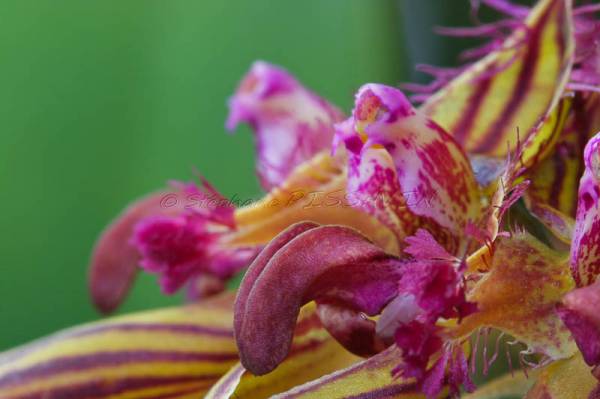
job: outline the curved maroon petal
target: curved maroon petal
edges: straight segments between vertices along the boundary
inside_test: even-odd
[[[371,316],[377,314],[396,295],[401,263],[398,259],[384,252],[355,230],[340,226],[320,226],[306,231],[294,237],[271,257],[262,269],[262,273],[253,273],[245,277],[241,284],[243,295],[237,302],[234,322],[236,339],[243,365],[254,374],[261,375],[270,372],[284,359],[289,350],[296,320],[301,306],[311,301],[338,304]],[[289,236],[289,230],[280,234]],[[272,252],[267,245],[266,251]]]
[[[244,277],[244,281],[254,281],[258,279],[272,257],[287,243],[300,234],[311,229],[318,227],[317,224],[310,222],[300,222],[289,227],[273,239],[261,252],[252,263],[248,269]],[[247,300],[253,287],[253,284],[245,284],[242,282],[238,290],[234,307],[234,330],[236,333],[241,331],[243,318],[241,316],[245,314],[246,310]],[[245,342],[237,340],[238,349],[241,351]]]
[[[97,308],[104,313],[110,313],[123,301],[134,279],[138,265],[161,275],[161,284],[165,292],[172,292],[192,279],[207,273],[222,279],[229,277],[248,264],[258,251],[258,247],[239,247],[231,248],[221,245],[221,237],[228,232],[235,231],[234,208],[229,200],[223,197],[201,176],[199,185],[192,183],[171,182],[173,190],[158,192],[136,201],[121,213],[102,233],[94,249],[89,272],[89,287],[92,299]],[[218,291],[215,284],[211,287],[199,287],[205,294]]]
[[[208,274],[200,274],[190,280],[186,287],[186,300],[189,302],[193,302],[214,296],[226,290],[227,289],[226,282],[222,279],[216,276]]]
[[[558,310],[559,315],[566,326],[568,327],[580,350],[586,363],[591,366],[600,365],[600,314],[598,310],[600,307],[600,281],[592,285],[574,290],[565,295],[562,306]]]
[[[330,334],[345,348],[350,352],[363,357],[370,357],[382,351],[393,343],[393,340],[384,340],[379,337],[376,332],[376,322],[370,319],[363,313],[355,310],[329,303],[319,303],[317,307],[317,313],[323,325]]]
[[[174,207],[164,207],[164,199],[176,194],[165,192],[157,192],[135,202],[123,211],[102,233],[95,245],[89,269],[88,284],[92,300],[97,309],[103,313],[110,313],[123,301],[135,277],[140,256],[136,248],[129,243],[135,225],[142,219],[150,215],[171,213],[182,210],[180,206]]]

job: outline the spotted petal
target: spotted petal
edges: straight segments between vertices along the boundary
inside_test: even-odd
[[[255,63],[240,85],[236,93],[230,101],[230,112],[226,126],[232,131],[240,122],[248,122],[255,132],[256,144],[258,158],[257,169],[263,187],[268,190],[282,183],[293,169],[319,152],[329,147],[333,134],[333,124],[343,119],[343,115],[339,110],[304,87],[292,76],[283,69],[260,61]]]
[[[507,374],[501,377],[497,377],[484,385],[480,387],[478,387],[476,391],[463,397],[463,399],[503,399],[509,397],[523,397],[535,382],[533,373],[530,371],[527,376],[523,373]]]
[[[386,150],[371,148],[361,152],[360,156],[353,156],[350,160],[348,183],[348,191],[351,195],[350,205],[354,208],[362,210],[373,216],[393,232],[400,243],[408,236],[412,235],[418,227],[423,225],[425,221],[409,211],[409,204],[414,208],[428,206],[428,199],[422,197],[417,193],[411,193],[403,192],[397,177],[396,170],[390,155]]]
[[[394,88],[375,84],[367,84],[361,88],[357,94],[352,118],[337,127],[337,141],[343,141],[346,147],[354,156],[350,163],[349,180],[349,191],[361,194],[363,200],[358,205],[373,214],[396,231],[398,236],[413,235],[417,227],[427,227],[438,239],[454,252],[458,245],[449,242],[448,237],[463,237],[465,228],[469,222],[477,223],[481,216],[481,193],[468,159],[460,147],[448,133],[421,112],[414,109],[403,93]],[[382,197],[387,203],[381,206],[377,201],[369,203],[368,198],[377,200]]]
[[[455,334],[463,336],[480,327],[494,327],[506,332],[525,344],[534,352],[544,354],[554,359],[565,358],[577,351],[568,331],[557,315],[555,309],[564,295],[575,286],[569,272],[567,254],[552,250],[527,233],[515,233],[509,238],[500,238],[496,241],[491,258],[486,261],[491,267],[469,290],[467,299],[477,304],[478,311],[465,318],[456,328]],[[481,261],[481,254],[477,254],[477,262]]]
[[[595,281],[600,272],[600,132],[588,142],[584,150],[585,171],[580,181],[575,229],[571,249],[571,265],[574,277],[579,286],[589,285]]]
[[[571,0],[541,0],[530,13],[522,27],[517,27],[514,32],[500,47],[466,70],[420,107],[422,111],[454,135],[455,139],[469,152],[502,157],[507,155],[507,141],[512,152],[518,143],[517,129],[524,138],[534,133],[539,122],[553,110],[561,97],[570,74],[574,44],[571,19]]]
[[[542,370],[535,384],[527,394],[524,399],[597,399],[599,394],[598,387],[599,382],[592,375],[589,368],[585,364],[580,356],[576,355],[569,359],[558,361],[548,366]]]
[[[398,242],[391,230],[370,215],[351,206],[353,199],[346,187],[347,181],[343,153],[333,158],[327,153],[320,153],[295,169],[283,184],[275,188],[260,200],[236,210],[235,219],[239,230],[229,238],[230,245],[240,246],[265,245],[278,234],[292,224],[304,221],[311,221],[321,224],[340,224],[354,228],[391,253],[398,253]]]
[[[226,294],[205,301],[201,304],[177,308],[150,311],[114,318],[65,331],[4,353],[0,355],[0,395],[3,399],[58,398],[109,397],[167,397],[178,398],[199,397],[238,360],[232,329],[232,294]]]

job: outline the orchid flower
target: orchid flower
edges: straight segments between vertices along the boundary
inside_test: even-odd
[[[90,290],[94,302],[101,312],[109,313],[117,307],[127,294],[139,264],[147,271],[159,275],[162,291],[170,295],[186,284],[192,298],[204,296],[225,288],[223,282],[248,265],[259,249],[289,225],[306,219],[326,223],[342,223],[350,219],[354,227],[393,252],[396,245],[390,234],[373,218],[349,206],[325,206],[320,204],[343,201],[345,194],[345,169],[340,156],[333,158],[328,155],[334,133],[333,125],[343,117],[340,111],[301,85],[296,79],[281,68],[262,62],[256,62],[243,80],[230,102],[231,111],[226,125],[232,130],[238,123],[246,122],[255,128],[258,158],[257,170],[265,189],[270,190],[264,198],[237,209],[232,201],[223,197],[212,185],[202,178],[200,187],[194,183],[171,182],[171,190],[163,190],[135,202],[106,229],[96,244],[90,270]]]
[[[255,133],[258,176],[267,194],[258,202],[236,207],[203,178],[199,184],[178,182],[132,204],[102,233],[92,256],[90,279],[91,297],[102,312],[109,313],[123,300],[138,268],[157,275],[163,292],[169,294],[187,286],[191,302],[185,306],[113,318],[60,333],[0,355],[0,390],[3,398],[192,398],[205,394],[207,398],[439,398],[443,397],[496,398],[511,395],[530,398],[600,398],[600,204],[600,57],[600,22],[594,19],[597,5],[574,6],[570,0],[540,0],[532,9],[504,0],[480,0],[507,16],[501,21],[472,28],[444,28],[442,33],[460,36],[487,36],[492,41],[463,55],[468,64],[451,70],[421,66],[435,77],[430,86],[404,85],[416,95],[408,97],[398,88],[369,82],[356,92],[354,109],[347,115],[311,91],[283,69],[264,62],[255,62],[231,99],[227,129],[247,122]],[[492,364],[503,362],[512,372],[477,387],[473,380],[485,379]],[[226,281],[247,268],[237,294],[223,292]]]

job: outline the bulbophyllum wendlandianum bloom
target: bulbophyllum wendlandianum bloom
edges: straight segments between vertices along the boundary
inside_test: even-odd
[[[419,67],[435,77],[429,86],[405,85],[414,94],[408,98],[399,88],[370,83],[357,90],[353,111],[347,114],[309,90],[282,68],[256,61],[231,98],[228,130],[246,122],[255,133],[258,176],[267,194],[258,202],[237,206],[201,177],[199,184],[177,182],[130,205],[101,235],[91,260],[90,289],[95,305],[106,314],[116,308],[125,296],[139,268],[157,275],[163,292],[170,294],[186,286],[190,302],[185,306],[118,317],[68,330],[0,355],[0,390],[2,398],[221,398],[440,398],[445,397],[498,398],[510,395],[531,398],[600,398],[600,149],[600,24],[595,17],[600,5],[560,0],[542,0],[530,8],[503,0],[479,0],[472,5],[493,7],[505,16],[502,20],[469,28],[444,28],[445,35],[490,37],[488,44],[462,54],[467,63],[458,68]],[[225,282],[247,268],[237,293],[225,292]],[[503,377],[484,378],[494,363],[503,363],[509,371]],[[311,193],[323,193],[317,202]]]

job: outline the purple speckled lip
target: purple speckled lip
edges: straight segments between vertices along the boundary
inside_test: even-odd
[[[407,236],[415,233],[418,228],[424,226],[452,252],[465,245],[461,243],[466,226],[470,223],[480,224],[484,215],[481,206],[482,197],[469,161],[460,145],[442,128],[413,107],[403,93],[397,89],[383,85],[367,84],[358,90],[353,116],[343,123],[336,125],[336,137],[338,142],[343,142],[350,153],[348,167],[348,191],[364,198],[387,198],[386,204],[373,201],[361,201],[360,208],[378,219],[396,234],[401,244]],[[413,193],[416,198],[426,198],[426,206],[420,201],[411,200],[407,193]]]

